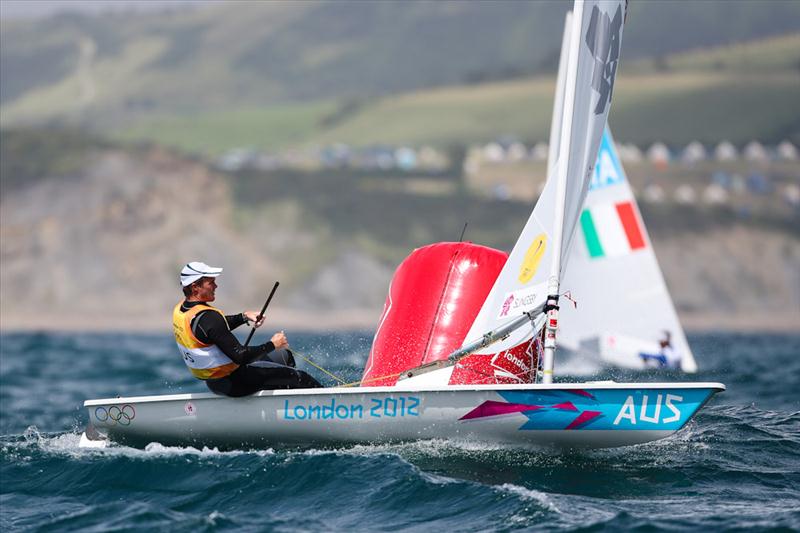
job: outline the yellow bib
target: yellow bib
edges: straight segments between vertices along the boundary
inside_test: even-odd
[[[227,376],[237,369],[239,365],[235,363],[214,344],[205,344],[199,341],[191,330],[191,322],[200,312],[207,311],[219,312],[225,318],[223,313],[214,307],[202,304],[194,306],[185,312],[181,310],[182,303],[178,303],[173,310],[173,328],[176,342],[180,353],[185,363],[195,377],[202,380],[219,378]]]

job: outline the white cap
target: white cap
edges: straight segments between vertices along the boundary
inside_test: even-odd
[[[180,279],[181,285],[185,287],[204,277],[218,277],[224,268],[212,267],[202,262],[191,262],[184,266],[180,274]]]

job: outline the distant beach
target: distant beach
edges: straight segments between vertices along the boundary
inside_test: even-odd
[[[169,319],[169,308],[160,313],[155,313],[145,316],[141,315],[107,314],[54,315],[38,314],[34,316],[0,316],[0,331],[5,333],[17,331],[68,331],[72,332],[91,331],[101,332],[120,331],[151,333],[163,332],[172,334]],[[281,309],[275,309],[268,312],[266,322],[261,331],[271,331],[277,329],[320,332],[328,331],[335,332],[360,331],[374,332],[380,318],[381,309],[368,309],[328,310],[319,312]],[[782,315],[771,313],[759,313],[755,309],[752,314],[740,313],[729,314],[704,312],[698,313],[678,313],[685,331],[699,333],[710,332],[749,333],[800,333],[800,311],[788,312]]]

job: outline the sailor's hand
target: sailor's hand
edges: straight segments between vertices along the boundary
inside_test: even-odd
[[[276,333],[272,336],[271,341],[276,349],[288,348],[289,344],[284,332],[281,331]]]
[[[261,326],[265,320],[263,316],[259,321],[258,313],[254,311],[244,311],[243,314],[248,324],[252,325],[257,328]]]

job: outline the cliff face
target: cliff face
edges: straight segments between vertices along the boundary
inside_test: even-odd
[[[729,228],[719,228],[696,234],[687,233],[661,238],[653,237],[653,244],[668,286],[684,327],[690,330],[706,330],[711,329],[800,331],[800,238],[783,233],[741,226]]]
[[[133,152],[111,148],[93,150],[77,175],[39,180],[24,187],[5,190],[0,203],[0,326],[4,329],[169,329],[170,309],[181,297],[177,271],[188,261],[199,260],[224,267],[217,303],[229,313],[258,308],[275,280],[283,282],[269,314],[269,327],[319,328],[350,327],[375,328],[394,266],[379,262],[353,239],[327,229],[307,226],[301,200],[283,199],[263,209],[242,210],[233,205],[227,180],[202,165],[157,149]],[[654,245],[679,312],[688,329],[751,329],[763,327],[800,330],[800,240],[796,234],[737,226],[733,228],[718,227],[698,233],[653,233]]]
[[[253,253],[231,227],[231,202],[225,183],[203,167],[156,150],[139,155],[117,150],[98,150],[89,155],[81,175],[67,179],[48,179],[5,194],[0,205],[0,247],[2,296],[0,303],[3,327],[98,327],[154,326],[167,319],[168,311],[180,297],[177,273],[181,264],[194,259],[234,266],[223,293],[237,298],[249,284],[277,268],[266,256]]]

